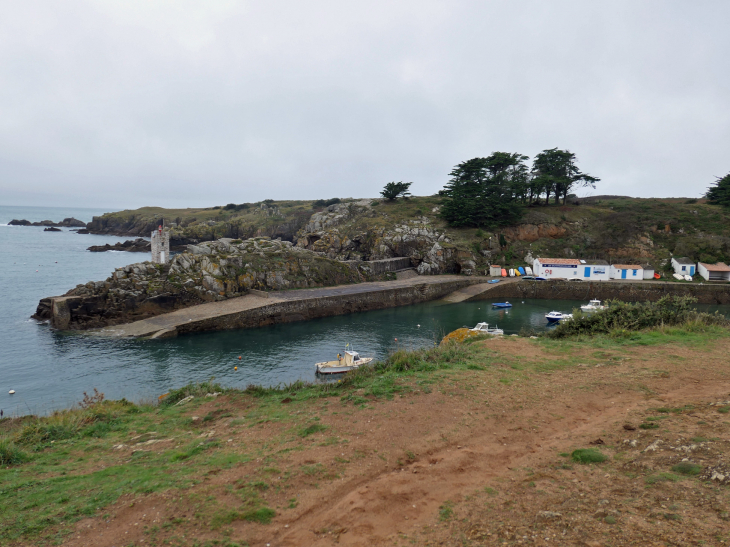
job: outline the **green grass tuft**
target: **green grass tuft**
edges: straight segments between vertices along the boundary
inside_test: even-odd
[[[576,462],[584,464],[595,463],[600,463],[606,461],[609,457],[595,449],[577,449],[571,453],[571,459]]]
[[[702,468],[701,466],[687,462],[682,462],[674,466],[670,469],[679,474],[692,476],[693,475],[697,475],[701,472]]]

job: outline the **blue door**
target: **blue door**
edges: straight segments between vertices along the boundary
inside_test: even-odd
[[[585,267],[584,272],[584,277],[588,278],[589,276],[590,278],[590,267]]]
[[[627,275],[627,270],[625,269],[620,270],[622,271],[621,277],[622,279],[626,279]]]
[[[694,266],[691,266],[690,269],[690,274],[692,277],[695,273],[695,269]]]

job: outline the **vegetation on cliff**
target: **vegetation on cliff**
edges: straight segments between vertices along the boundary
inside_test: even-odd
[[[709,203],[730,207],[730,173],[721,178],[718,178],[715,184],[709,188],[705,196]]]
[[[239,210],[221,208],[180,210],[144,209],[107,214],[90,224],[104,229],[100,232],[126,234],[133,228],[134,235],[149,235],[146,230],[164,219],[172,228],[173,242],[192,243],[222,237],[240,238],[241,233],[282,237],[298,246],[324,253],[330,258],[363,260],[407,256],[421,273],[484,273],[490,263],[511,266],[523,265],[528,257],[577,257],[650,264],[660,272],[667,268],[670,256],[684,256],[710,263],[730,260],[730,209],[709,204],[705,200],[685,199],[642,199],[617,196],[599,196],[581,199],[569,198],[565,204],[526,208],[519,223],[495,228],[451,227],[440,215],[447,199],[442,195],[389,201],[343,199],[338,203],[313,208],[313,202],[270,202]]]

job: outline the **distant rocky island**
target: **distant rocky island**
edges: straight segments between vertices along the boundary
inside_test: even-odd
[[[13,219],[8,224],[12,226],[25,226],[48,227],[52,227],[56,228],[60,227],[81,228],[86,228],[86,223],[73,217],[63,219],[61,222],[56,222],[49,220],[45,220],[38,222],[33,222],[23,219]],[[49,232],[53,230],[45,230]]]

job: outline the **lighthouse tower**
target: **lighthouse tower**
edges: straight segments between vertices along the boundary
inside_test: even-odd
[[[152,262],[156,264],[168,264],[170,257],[170,237],[169,230],[164,228],[162,224],[157,229],[151,233],[151,246]]]

